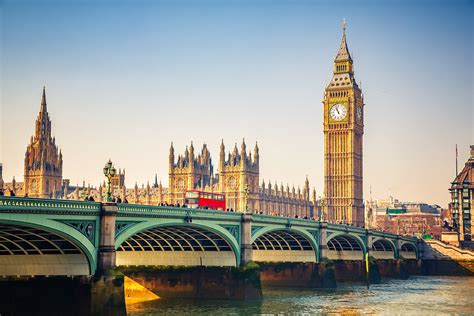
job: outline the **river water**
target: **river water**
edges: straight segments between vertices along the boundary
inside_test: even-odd
[[[381,284],[371,285],[369,290],[362,284],[347,283],[339,284],[337,290],[323,290],[280,288],[263,288],[264,297],[262,301],[256,302],[249,302],[201,300],[157,300],[135,304],[127,306],[127,314],[132,315],[311,315],[318,314],[331,315],[342,314],[356,315],[360,314],[389,315],[474,315],[474,277],[446,277],[424,276],[411,276],[408,280],[384,279]]]

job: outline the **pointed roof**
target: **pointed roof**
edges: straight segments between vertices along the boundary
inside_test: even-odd
[[[46,93],[45,95],[45,86],[43,86],[43,89],[41,101],[41,105],[40,112],[44,113],[47,112]]]
[[[343,29],[343,34],[340,47],[337,55],[335,59],[336,62],[339,61],[351,60],[352,61],[347,45],[346,38],[346,22],[344,18],[343,21],[342,25]]]

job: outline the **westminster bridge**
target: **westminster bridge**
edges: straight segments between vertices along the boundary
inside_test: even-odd
[[[371,275],[366,270],[366,265],[376,266],[376,271],[385,276],[398,276],[419,264],[423,248],[417,238],[402,236],[345,225],[340,225],[304,219],[166,206],[156,206],[0,196],[0,313],[25,313],[36,312],[39,305],[46,314],[68,310],[72,306],[82,306],[77,314],[124,315],[126,298],[136,295],[191,298],[253,299],[262,297],[261,284],[312,287],[334,287],[339,280],[363,281]],[[127,282],[133,282],[132,289],[138,284],[143,290],[127,290]]]
[[[101,203],[97,202],[9,197],[0,197],[0,276],[79,275],[94,275],[115,267],[128,266],[226,266],[237,267],[250,261],[261,262],[285,262],[318,263],[323,259],[363,261],[366,253],[377,259],[416,259],[420,257],[419,242],[417,238],[402,236],[345,225],[340,225],[304,219],[176,207]]]

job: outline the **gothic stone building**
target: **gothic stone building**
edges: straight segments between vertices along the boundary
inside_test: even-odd
[[[244,211],[246,203],[246,189],[248,190],[247,195],[248,211],[293,216],[297,215],[301,217],[308,216],[313,212],[316,199],[316,193],[313,189],[312,202],[310,198],[309,182],[307,178],[303,190],[298,187],[298,194],[293,186],[291,193],[288,184],[285,191],[282,184],[279,190],[276,185],[272,188],[270,182],[268,188],[263,181],[261,187],[259,183],[259,149],[256,143],[253,152],[253,158],[251,151],[247,152],[245,141],[240,145],[240,152],[236,144],[231,152],[226,155],[225,146],[222,140],[220,147],[219,162],[219,172],[214,176],[212,162],[209,151],[205,143],[200,154],[195,159],[193,144],[185,150],[184,155],[179,155],[175,163],[174,149],[171,145],[169,159],[169,185],[167,193],[168,202],[174,204],[185,204],[185,191],[199,189],[205,191],[225,194],[226,200],[226,208],[238,211]]]
[[[183,155],[179,155],[175,164],[174,144],[171,144],[169,156],[169,184],[168,201],[172,204],[184,204],[185,198],[185,192],[188,190],[197,189],[208,190],[212,187],[213,173],[213,169],[210,154],[206,144],[203,145],[201,152],[195,158],[193,142],[192,141],[189,150],[187,146]]]
[[[363,181],[363,140],[364,124],[363,120],[364,104],[362,92],[355,80],[353,68],[353,62],[346,43],[345,23],[344,21],[342,41],[334,63],[332,79],[325,91],[324,103],[324,193],[325,197],[323,211],[325,220],[364,226]]]
[[[54,197],[58,196],[61,192],[62,180],[62,167],[63,163],[62,154],[55,142],[55,138],[51,136],[51,123],[47,109],[46,97],[45,92],[44,86],[42,95],[40,111],[37,118],[35,126],[35,134],[31,138],[30,143],[27,148],[25,155],[24,166],[24,195],[41,198]]]

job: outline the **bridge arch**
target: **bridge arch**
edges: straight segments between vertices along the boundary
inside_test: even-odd
[[[327,243],[328,249],[328,258],[334,260],[363,260],[366,251],[366,247],[364,241],[358,236],[352,234],[344,233],[334,233],[328,237]]]
[[[377,259],[393,259],[397,258],[397,248],[396,246],[391,240],[379,237],[380,238],[374,238],[372,241],[372,246],[370,250],[370,255]]]
[[[120,234],[116,241],[115,246],[117,250],[116,255],[117,266],[140,266],[144,265],[159,266],[165,265],[174,266],[238,266],[240,262],[240,247],[235,237],[226,229],[218,225],[207,224],[175,222],[158,223],[146,222],[135,225]]]
[[[406,259],[417,259],[418,257],[418,250],[415,244],[414,244],[410,242],[402,242],[400,248],[400,256]]]
[[[275,226],[259,229],[252,237],[253,260],[259,262],[318,262],[318,257],[319,249],[318,244],[314,237],[310,233],[303,229],[297,228],[290,228],[274,227]]]
[[[96,251],[94,245],[81,233],[68,225],[49,219],[44,219],[39,225],[31,222],[15,221],[0,219],[0,275],[9,276],[42,276],[65,275],[91,275],[95,273],[96,265]]]

